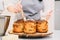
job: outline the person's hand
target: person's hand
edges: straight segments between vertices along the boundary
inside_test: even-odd
[[[13,6],[12,5],[7,7],[7,10],[10,12],[17,13],[21,11],[22,7],[20,4],[17,4]]]
[[[18,3],[17,3],[15,8],[19,11],[17,12],[20,12],[24,9],[22,9],[22,5]]]
[[[51,10],[45,13],[48,15],[42,15],[41,18],[46,19],[44,20],[48,21],[52,15],[53,10]]]
[[[17,13],[18,11],[15,7],[11,6],[8,6],[7,9],[9,12]]]

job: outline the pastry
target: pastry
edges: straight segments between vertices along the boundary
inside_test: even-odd
[[[37,21],[36,25],[37,23],[37,31],[41,33],[46,33],[48,30],[48,22],[45,20],[41,20]]]
[[[35,21],[27,20],[26,22],[25,20],[24,32],[28,34],[32,34],[36,32],[36,22]]]
[[[16,21],[13,25],[13,32],[18,33],[22,33],[24,28],[24,21],[23,20],[20,20]]]

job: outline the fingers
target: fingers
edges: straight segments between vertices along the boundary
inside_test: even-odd
[[[21,4],[17,4],[16,7],[16,9],[19,11],[17,12],[21,12],[22,8],[22,5]]]

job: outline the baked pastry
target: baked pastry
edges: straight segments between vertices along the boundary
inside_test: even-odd
[[[24,28],[24,21],[23,20],[20,20],[16,21],[13,25],[13,32],[18,33],[22,33]]]
[[[48,30],[48,22],[45,20],[41,20],[37,21],[37,31],[41,33],[46,33]]]
[[[36,32],[36,22],[35,21],[27,20],[26,22],[25,20],[24,32],[28,34],[32,34]]]

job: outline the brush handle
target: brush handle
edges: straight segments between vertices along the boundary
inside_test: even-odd
[[[26,21],[26,17],[25,17],[22,7],[20,12],[22,15],[23,20]],[[21,0],[19,0],[18,4],[19,3],[21,3]]]
[[[24,21],[26,21],[26,18],[22,9],[21,8],[21,13]]]

